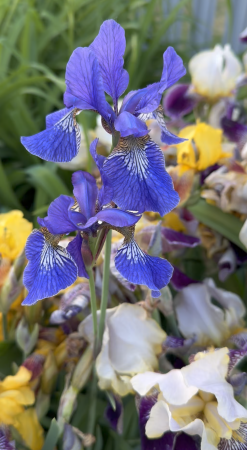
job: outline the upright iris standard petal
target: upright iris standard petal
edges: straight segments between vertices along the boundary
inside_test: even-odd
[[[102,78],[98,61],[94,53],[88,48],[78,47],[72,54],[67,65],[65,78],[67,87],[64,96],[64,103],[69,108],[72,106],[76,107],[82,110],[95,110],[108,122],[111,117],[114,118],[114,112],[106,100],[105,97]]]
[[[145,285],[152,290],[152,294],[155,298],[160,295],[160,289],[167,285],[172,275],[173,269],[169,262],[167,260],[157,257],[152,257],[142,251],[135,241],[133,239],[129,242],[124,242],[124,243],[117,252],[115,263],[117,269],[123,277],[132,283]]]
[[[78,268],[78,276],[80,277],[89,278],[85,266],[82,256],[81,248],[82,246],[82,242],[83,240],[79,232],[74,239],[68,244],[67,249],[68,252],[71,256],[75,262]]]
[[[112,97],[115,107],[119,98],[127,88],[129,80],[129,76],[127,71],[123,69],[124,62],[123,57],[126,45],[124,29],[117,23],[113,20],[107,20],[102,24],[98,35],[90,46],[98,59],[103,80],[104,91]]]
[[[165,163],[163,154],[160,148],[147,136],[140,138],[122,138],[112,153],[106,160],[104,164],[104,169],[111,183],[113,190],[113,200],[121,209],[126,210],[143,212],[148,211],[159,212],[161,216],[172,210],[179,202],[179,197],[173,187],[172,179],[165,169]]]
[[[54,117],[59,119],[57,122],[51,126],[54,118],[48,118],[48,128],[40,133],[27,137],[21,137],[21,142],[30,153],[48,161],[59,162],[67,162],[72,160],[78,153],[80,146],[81,136],[79,127],[75,120],[76,108],[71,108],[62,118],[58,117]]]
[[[78,202],[80,209],[81,213],[85,216],[87,220],[95,215],[95,208],[96,202],[98,195],[98,190],[95,178],[90,174],[86,172],[81,171],[73,172],[72,179],[72,183],[74,187],[73,192]]]
[[[123,111],[117,118],[115,121],[114,125],[116,130],[120,132],[121,136],[124,137],[131,135],[135,137],[141,137],[148,134],[148,130],[146,124],[142,121],[130,113],[126,111]]]
[[[101,207],[111,202],[112,200],[113,195],[113,191],[111,187],[108,179],[103,168],[103,165],[106,158],[102,155],[97,154],[97,146],[99,139],[95,139],[90,145],[90,152],[97,166],[101,176],[102,182],[102,186],[99,192],[98,196],[99,206]]]
[[[29,261],[24,273],[23,282],[25,286],[29,291],[27,296],[22,303],[24,305],[31,305],[42,299],[55,295],[62,289],[64,289],[74,283],[77,277],[77,267],[73,259],[66,249],[58,245],[60,236],[53,236],[46,230],[40,231],[35,229],[28,238],[26,246],[26,256]]]
[[[161,83],[160,93],[167,89],[178,81],[182,77],[186,74],[186,70],[183,64],[181,57],[179,57],[173,47],[168,47],[166,51],[164,52],[163,57],[163,69],[160,83]]]
[[[186,71],[182,59],[178,56],[173,47],[168,47],[163,56],[163,69],[162,76],[160,82],[151,85],[143,89],[143,95],[136,108],[136,113],[148,113],[154,111],[158,106],[160,102],[163,91],[168,88],[178,81],[181,77],[185,75]],[[133,96],[132,103],[134,100]]]

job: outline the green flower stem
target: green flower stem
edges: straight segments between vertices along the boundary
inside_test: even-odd
[[[97,350],[101,351],[100,350],[102,342],[104,330],[107,305],[109,290],[110,263],[111,251],[111,247],[112,231],[110,230],[107,235],[105,245],[104,267],[103,268],[103,282],[101,300],[101,306],[99,326],[99,339],[97,347]]]
[[[93,272],[92,267],[87,267],[87,271],[89,276],[89,282],[91,298],[91,307],[93,322],[94,336],[94,340],[95,344],[94,346],[96,349],[96,347],[98,340],[98,333],[97,314],[97,307],[96,298],[95,287],[94,276]]]
[[[90,392],[89,404],[88,425],[88,431],[87,431],[89,434],[94,435],[95,429],[96,418],[97,398],[97,379],[96,370],[94,366],[93,374],[93,378],[91,383]],[[92,450],[93,446],[93,444],[86,448],[89,450]]]
[[[4,341],[7,341],[8,339],[7,321],[7,315],[6,313],[2,313],[2,317],[3,333]]]

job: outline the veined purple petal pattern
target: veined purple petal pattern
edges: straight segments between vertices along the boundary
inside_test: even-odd
[[[67,249],[68,252],[76,263],[78,270],[78,276],[80,277],[89,278],[85,266],[82,256],[81,248],[82,246],[82,238],[80,234],[81,233],[77,233],[76,237],[68,244]]]
[[[21,142],[30,153],[48,161],[61,162],[67,162],[72,160],[78,153],[80,146],[81,136],[79,127],[75,120],[76,108],[70,108],[64,116],[60,117],[61,110],[56,116],[55,121],[58,117],[58,121],[52,125],[51,124],[54,120],[54,115],[52,118],[48,116],[48,128],[40,133],[27,137],[21,137]]]
[[[86,172],[81,171],[73,172],[72,179],[72,183],[74,187],[73,192],[79,204],[81,213],[85,216],[87,220],[94,216],[95,212],[95,206],[98,195],[98,190],[95,178],[90,174]]]
[[[144,284],[152,290],[152,296],[157,297],[160,295],[160,289],[167,285],[172,275],[173,269],[171,265],[167,260],[157,257],[152,257],[142,251],[133,239],[131,241],[123,244],[117,252],[115,259],[115,265],[120,274],[130,282],[136,284]]]
[[[116,108],[118,99],[127,88],[129,81],[129,76],[127,71],[123,69],[124,62],[123,57],[126,45],[124,29],[117,23],[113,20],[107,20],[102,24],[98,35],[90,46],[90,47],[95,54],[99,62],[101,72],[103,80],[104,91],[111,96]]]
[[[66,234],[75,231],[77,228],[76,224],[71,220],[71,214],[70,210],[74,204],[74,200],[72,197],[61,195],[51,203],[48,209],[47,216],[43,219],[38,219],[39,224],[47,228],[51,234]],[[86,220],[85,216],[78,212],[74,212],[77,217],[77,223],[81,222],[84,224]]]
[[[115,124],[115,129],[120,132],[121,136],[124,137],[131,135],[135,137],[141,137],[148,134],[148,130],[146,124],[142,121],[130,113],[126,111],[123,111],[117,118],[115,121],[114,126]]]
[[[99,139],[95,139],[90,145],[90,152],[97,166],[101,176],[102,182],[102,187],[99,192],[98,196],[99,206],[101,207],[106,204],[110,203],[113,197],[113,191],[111,187],[108,179],[103,168],[104,162],[106,158],[103,156],[98,154],[96,148],[97,150],[97,146]]]
[[[31,305],[42,299],[55,295],[62,289],[64,289],[72,284],[76,280],[78,271],[76,264],[66,249],[58,245],[60,237],[58,236],[53,236],[48,232],[42,232],[38,230],[34,230],[27,240],[26,247],[26,256],[29,262],[24,272],[23,282],[25,286],[29,291],[27,296],[22,303],[24,305]]]
[[[69,108],[72,106],[82,110],[96,110],[108,123],[110,118],[114,118],[114,113],[110,106],[105,99],[102,77],[98,61],[94,53],[88,48],[78,47],[72,54],[67,65],[65,79],[67,88],[64,97],[64,103]]]
[[[120,139],[119,143],[110,156],[106,159],[103,167],[106,174],[113,189],[113,200],[121,209],[140,212],[149,211],[157,211],[162,216],[172,210],[179,202],[179,197],[173,187],[172,179],[165,169],[165,162],[163,154],[161,150],[149,137],[139,138],[131,137]]]

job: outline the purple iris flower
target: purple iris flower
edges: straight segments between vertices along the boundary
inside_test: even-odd
[[[177,205],[179,201],[178,195],[173,188],[171,177],[166,172],[163,154],[160,149],[151,139],[148,134],[148,129],[145,122],[149,117],[157,120],[162,130],[162,141],[168,144],[177,144],[184,140],[169,132],[164,121],[163,109],[160,103],[163,91],[178,81],[186,72],[181,59],[172,47],[168,47],[163,56],[163,69],[161,80],[142,89],[129,92],[125,97],[119,112],[118,107],[118,100],[128,86],[129,78],[127,71],[123,68],[125,47],[125,36],[123,28],[113,20],[107,20],[102,25],[98,35],[90,46],[85,48],[79,47],[72,54],[66,67],[66,91],[64,95],[65,109],[49,115],[47,119],[47,129],[33,136],[20,138],[22,143],[30,153],[34,154],[46,160],[58,162],[67,162],[76,156],[80,145],[80,132],[74,117],[83,110],[94,110],[102,116],[102,123],[106,130],[114,136],[114,141],[118,142],[110,156],[105,160],[103,170],[111,185],[113,194],[112,200],[121,208],[139,212],[150,211],[156,211],[163,215],[167,213]],[[113,109],[106,100],[105,93],[112,97]]]
[[[114,207],[108,203],[111,190],[104,186],[99,191],[94,177],[86,172],[78,171],[72,175],[73,192],[74,198],[65,195],[61,195],[51,203],[48,209],[48,215],[43,219],[38,218],[38,222],[43,227],[39,230],[34,230],[28,238],[26,246],[26,255],[29,262],[24,272],[24,284],[29,292],[23,303],[30,305],[41,299],[54,295],[74,282],[78,275],[82,277],[88,277],[82,254],[82,249],[86,245],[89,236],[96,237],[98,230],[103,228],[107,229],[112,228],[123,234],[125,243],[118,249],[115,259],[116,268],[130,283],[145,284],[152,290],[153,296],[159,296],[159,290],[169,282],[173,270],[171,265],[166,260],[156,257],[152,257],[143,252],[134,240],[134,225],[140,219],[140,215],[125,211]],[[77,235],[68,245],[66,249],[59,245],[62,235],[77,231]],[[96,153],[97,139],[91,144],[90,149],[100,170],[102,161]]]

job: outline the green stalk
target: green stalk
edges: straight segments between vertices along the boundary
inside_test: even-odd
[[[87,432],[92,435],[94,435],[95,429],[96,418],[97,398],[97,379],[96,370],[94,367],[93,373],[93,377],[90,388],[89,408],[88,421],[88,430]],[[93,446],[93,444],[91,444],[88,448],[88,450],[92,450]]]
[[[107,305],[109,289],[110,264],[111,250],[111,246],[112,232],[110,229],[109,231],[106,238],[105,247],[105,252],[103,272],[103,282],[101,298],[101,306],[99,326],[99,340],[97,348],[97,350],[100,350],[102,342],[104,330]]]
[[[94,347],[95,349],[98,341],[98,333],[97,314],[97,307],[96,298],[95,285],[93,272],[92,268],[87,267],[87,271],[89,276],[89,282],[91,298],[91,308],[93,321],[94,337],[94,343],[95,343]]]
[[[7,321],[7,315],[6,313],[2,313],[2,319],[3,329],[3,333],[4,341],[7,341],[8,339]]]

